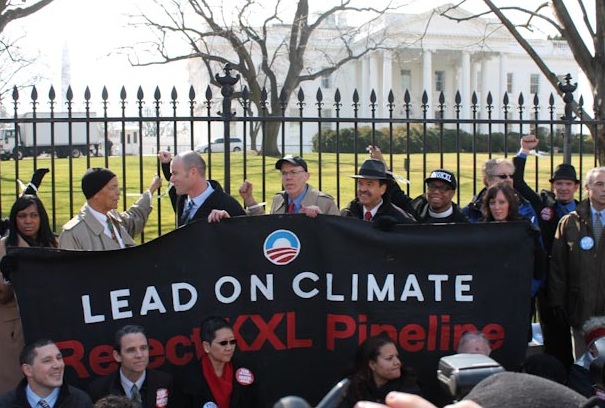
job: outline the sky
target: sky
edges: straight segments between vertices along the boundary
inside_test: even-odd
[[[68,50],[70,65],[70,83],[76,99],[82,101],[85,87],[89,85],[93,100],[99,100],[103,85],[107,87],[110,97],[116,107],[120,90],[124,85],[130,100],[140,85],[148,99],[158,86],[164,97],[169,95],[172,87],[176,87],[180,95],[186,95],[189,88],[188,74],[185,62],[151,67],[133,67],[128,61],[126,55],[116,52],[119,48],[146,39],[148,34],[142,29],[136,30],[128,26],[129,20],[128,13],[138,13],[137,4],[145,4],[145,0],[55,0],[53,3],[31,16],[9,25],[7,29],[16,35],[22,31],[27,34],[23,45],[31,52],[38,52],[37,65],[45,75],[45,79],[39,83],[38,92],[44,100],[52,83],[57,94],[64,94],[61,90],[61,72],[63,53]],[[406,5],[402,10],[406,12],[422,12],[441,4],[458,2],[441,0],[394,0]],[[479,10],[483,2],[479,0],[468,0],[464,7],[471,11]],[[507,4],[521,3],[526,4],[540,4],[544,0],[506,0]],[[310,8],[325,7],[326,0],[310,0]],[[260,0],[270,6],[271,0]],[[327,0],[338,4],[341,0]],[[377,4],[383,0],[375,0],[372,4]],[[291,0],[286,0],[294,6],[295,2]]]

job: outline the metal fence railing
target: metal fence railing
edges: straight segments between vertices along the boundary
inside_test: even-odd
[[[521,94],[513,103],[507,94],[499,100],[497,113],[490,93],[482,102],[474,94],[470,102],[470,117],[461,117],[462,102],[458,93],[450,102],[442,93],[436,105],[431,106],[425,93],[421,106],[412,107],[408,92],[399,101],[391,94],[385,104],[389,113],[387,117],[376,117],[374,108],[380,104],[372,92],[371,101],[360,101],[356,93],[346,101],[337,90],[328,102],[319,89],[314,100],[306,100],[301,91],[297,96],[297,116],[286,116],[286,109],[278,109],[280,116],[270,116],[265,109],[252,115],[253,105],[246,91],[235,94],[223,88],[221,99],[214,98],[210,87],[199,102],[192,86],[184,103],[174,89],[166,101],[157,88],[148,106],[141,89],[131,101],[123,90],[119,97],[116,112],[112,111],[110,101],[115,103],[104,88],[100,101],[94,101],[87,87],[82,104],[76,102],[70,88],[65,96],[66,109],[59,111],[53,88],[46,102],[48,109],[40,109],[36,87],[26,99],[15,88],[10,104],[6,99],[2,107],[6,114],[0,122],[0,213],[7,217],[14,200],[20,193],[19,180],[26,184],[35,168],[48,167],[51,171],[39,190],[56,232],[77,212],[84,201],[79,180],[87,167],[109,167],[118,175],[122,192],[121,209],[126,209],[149,184],[154,173],[162,174],[156,156],[161,149],[176,152],[197,148],[208,163],[208,178],[215,179],[237,198],[238,185],[246,179],[252,181],[258,201],[268,201],[282,187],[273,163],[283,153],[302,155],[309,162],[310,184],[334,196],[341,209],[355,196],[354,183],[350,177],[367,156],[367,144],[379,145],[393,173],[410,182],[401,184],[411,197],[424,192],[424,176],[434,168],[446,168],[458,174],[459,184],[456,199],[463,206],[482,188],[481,163],[489,157],[513,155],[519,148],[519,135],[533,132],[539,135],[540,143],[536,156],[527,167],[526,178],[536,189],[546,188],[554,167],[565,160],[574,164],[580,175],[598,164],[599,149],[592,136],[602,122],[582,119],[582,99],[576,104],[569,81],[560,87],[565,94],[565,111],[557,112],[558,95],[552,95],[547,102],[534,99],[528,105]],[[163,193],[169,184],[165,182],[140,242],[145,242],[174,229],[174,214],[169,201]],[[370,106],[371,115],[362,118],[359,108],[364,102]],[[332,104],[330,117],[324,117],[322,106]],[[446,115],[446,101],[454,107],[454,115]],[[259,105],[266,107],[269,102],[263,92]],[[222,113],[214,114],[220,101]],[[305,104],[317,109],[304,109]]]

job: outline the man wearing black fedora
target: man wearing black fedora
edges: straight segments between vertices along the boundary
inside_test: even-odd
[[[574,166],[564,163],[557,166],[550,180],[550,190],[542,190],[539,194],[524,181],[524,173],[527,157],[532,149],[537,148],[538,140],[535,135],[529,134],[520,138],[520,151],[513,160],[515,167],[513,178],[514,187],[525,199],[529,201],[537,214],[542,237],[548,254],[552,253],[553,242],[557,226],[561,218],[575,210],[578,202],[574,197],[580,186],[580,181],[577,177]],[[538,292],[537,299],[540,321],[544,339],[544,351],[556,357],[568,368],[573,362],[572,345],[568,326],[559,324],[559,319],[554,315],[554,311],[548,305],[548,280],[545,286]]]
[[[392,223],[403,224],[411,224],[416,222],[413,216],[391,203],[389,196],[385,194],[387,189],[387,177],[385,164],[382,161],[373,159],[366,159],[359,168],[358,174],[350,176],[357,179],[357,197],[344,208],[341,213],[342,216],[352,217],[369,221],[376,221],[387,216]]]

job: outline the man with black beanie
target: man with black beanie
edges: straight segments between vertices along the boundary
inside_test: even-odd
[[[161,185],[161,179],[155,175],[149,189],[125,212],[119,213],[117,209],[120,193],[117,177],[111,170],[104,168],[89,168],[82,178],[82,190],[87,201],[78,214],[63,226],[59,239],[59,248],[63,249],[86,250],[110,250],[123,248],[136,245],[132,237],[141,233],[152,209],[151,204],[151,196]]]

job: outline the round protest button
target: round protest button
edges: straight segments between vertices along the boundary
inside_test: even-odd
[[[158,408],[163,408],[168,406],[168,402],[169,394],[168,389],[164,388],[158,388],[156,392],[156,402],[155,407]]]
[[[585,250],[589,250],[593,248],[594,245],[594,241],[592,237],[586,236],[580,240],[580,245],[581,249]]]
[[[238,383],[242,385],[249,385],[253,383],[254,381],[254,375],[249,369],[245,368],[241,367],[243,368],[239,368],[236,372],[235,377]]]
[[[202,408],[218,408],[218,405],[214,402],[210,401],[205,403],[204,404]]]
[[[542,209],[540,213],[540,217],[545,221],[549,221],[553,219],[554,215],[554,210],[549,207],[546,207]]]

